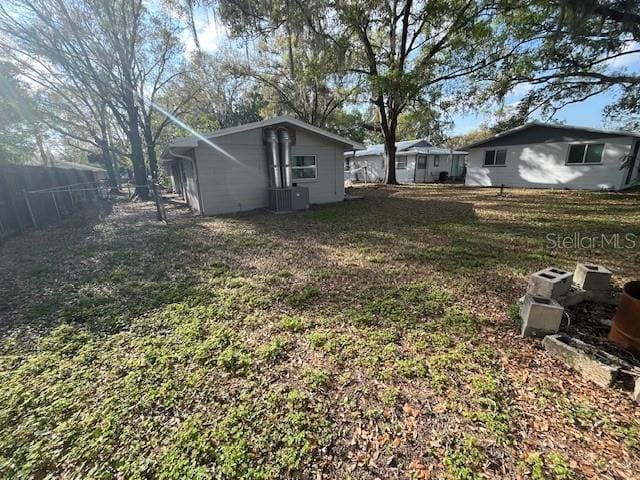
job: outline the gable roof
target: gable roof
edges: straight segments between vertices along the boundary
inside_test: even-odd
[[[410,154],[414,153],[423,154],[448,154],[452,153],[451,150],[443,147],[439,147],[434,145],[426,139],[414,139],[404,141],[396,142],[396,155]],[[361,150],[354,153],[346,152],[345,155],[358,157],[378,155],[384,155],[384,144],[375,144],[368,147],[364,150]],[[466,154],[466,152],[460,151],[453,151],[454,154]]]
[[[568,138],[577,139],[583,138],[587,139],[609,137],[640,137],[640,133],[634,132],[616,130],[602,129],[569,125],[539,122],[534,121],[487,138],[469,144],[462,147],[464,149],[476,148],[484,146],[498,145],[508,145],[521,144],[517,142],[510,142],[506,139],[515,135],[534,129],[547,130],[550,138],[546,141],[552,141],[552,133],[565,132]],[[557,139],[554,141],[563,141]],[[539,142],[530,142],[534,144]]]
[[[319,135],[345,145],[351,150],[360,150],[366,148],[362,144],[299,120],[289,116],[279,116],[268,119],[237,126],[222,129],[209,133],[205,133],[200,136],[195,136],[177,138],[169,144],[168,148],[174,147],[179,148],[193,148],[197,147],[199,142],[205,140],[209,140],[250,130],[284,124],[290,125]],[[162,156],[164,157],[168,149],[166,149]]]

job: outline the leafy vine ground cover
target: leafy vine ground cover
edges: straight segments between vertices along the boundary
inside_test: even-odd
[[[199,218],[178,205],[169,208],[169,225],[154,222],[152,204],[117,202],[99,217],[70,218],[62,226],[29,233],[0,246],[0,310],[2,341],[0,348],[0,475],[4,478],[160,478],[164,479],[371,478],[633,478],[640,467],[638,407],[623,392],[597,388],[547,356],[536,340],[520,339],[513,319],[514,303],[525,289],[527,273],[551,264],[571,269],[577,260],[599,261],[615,271],[618,285],[638,274],[640,249],[599,248],[589,251],[548,248],[546,235],[553,232],[640,233],[639,195],[519,190],[502,200],[492,191],[449,186],[357,187],[364,200],[316,207],[308,212],[277,216],[262,212],[211,218]]]

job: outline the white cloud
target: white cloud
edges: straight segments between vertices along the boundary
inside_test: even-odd
[[[630,53],[625,55],[619,56],[608,61],[607,64],[610,68],[621,68],[633,66],[640,67],[640,52],[636,52],[634,53]],[[636,41],[629,41],[625,46],[622,51],[623,53],[640,50],[640,42]]]
[[[222,45],[228,37],[227,30],[223,24],[219,23],[215,17],[196,16],[195,21],[195,25],[199,43],[201,48],[205,52],[212,53]],[[187,27],[182,34],[182,40],[185,47],[185,53],[188,57],[196,50],[196,46],[191,29]]]
[[[533,89],[533,85],[528,82],[523,82],[525,83],[520,83],[516,85],[509,91],[508,96],[511,97],[521,98],[531,91]]]

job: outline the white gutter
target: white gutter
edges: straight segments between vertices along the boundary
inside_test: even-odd
[[[176,153],[171,150],[171,147],[168,148],[170,149],[168,149],[171,156],[175,157],[192,161],[193,159],[192,157],[181,154]]]

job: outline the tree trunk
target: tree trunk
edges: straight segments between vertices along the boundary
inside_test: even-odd
[[[118,183],[111,150],[109,148],[108,144],[106,140],[100,141],[100,145],[102,152],[102,156],[103,162],[107,171],[108,179],[108,183],[111,193],[119,193]]]
[[[149,118],[145,123],[143,128],[143,132],[147,153],[149,169],[153,181],[157,181],[158,177],[158,168],[157,157],[155,149],[155,144],[151,130],[150,132],[151,119]]]
[[[385,154],[387,161],[384,184],[398,184],[396,176],[396,136],[395,132],[389,131],[385,136]]]
[[[126,106],[128,127],[127,136],[131,145],[131,158],[134,172],[135,190],[135,195],[141,199],[146,200],[149,196],[149,191],[146,168],[144,160],[144,154],[139,130],[138,113],[133,94],[130,89],[125,89],[125,102]]]
[[[41,159],[43,165],[47,166],[51,164],[50,160],[45,150],[41,133],[39,130],[36,130],[35,135],[36,142],[39,152]]]
[[[393,119],[393,111],[388,114],[380,97],[378,104],[381,122],[384,138],[386,165],[384,183],[393,185],[398,184],[396,177],[396,143],[397,121],[397,115]]]

